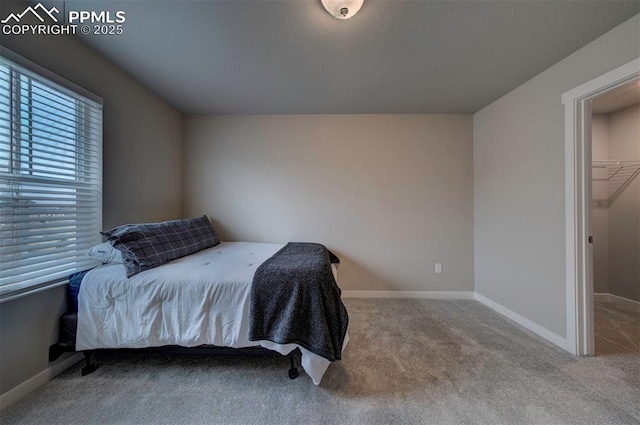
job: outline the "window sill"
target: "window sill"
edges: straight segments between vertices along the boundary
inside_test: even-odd
[[[0,304],[31,295],[47,290],[64,285],[68,284],[69,282],[68,278],[61,278],[50,282],[46,282],[38,285],[32,286],[27,288],[17,289],[0,295]]]

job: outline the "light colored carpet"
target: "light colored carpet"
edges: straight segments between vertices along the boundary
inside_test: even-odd
[[[406,300],[398,299],[348,299],[345,303],[350,314],[350,343],[341,362],[331,365],[320,387],[314,386],[305,374],[293,381],[287,378],[288,360],[283,358],[216,357],[146,354],[113,354],[99,358],[100,368],[92,375],[80,377],[79,364],[2,412],[0,418],[1,424],[412,424],[640,424],[640,313],[631,310],[599,308],[596,313],[615,324],[598,330],[626,329],[627,337],[613,337],[617,344],[607,345],[612,336],[598,335],[598,345],[603,355],[592,358],[576,358],[525,331],[475,301]]]

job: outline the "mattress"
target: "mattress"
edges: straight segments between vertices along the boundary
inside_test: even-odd
[[[278,344],[268,341],[249,341],[249,313],[251,285],[256,269],[285,245],[243,242],[227,242],[127,278],[123,264],[109,264],[100,266],[87,273],[83,279],[79,294],[78,323],[76,345],[77,350],[109,348],[140,348],[173,345],[188,347],[211,345],[238,348],[261,346],[285,355],[299,347],[302,354],[302,366],[315,384],[319,384],[330,362],[296,344]],[[337,281],[337,268],[332,264],[334,275]],[[348,333],[343,344],[348,344]]]

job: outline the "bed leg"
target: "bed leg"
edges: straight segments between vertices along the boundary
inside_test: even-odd
[[[293,380],[299,376],[297,368],[295,367],[294,360],[294,356],[291,352],[288,356],[290,361],[290,368],[288,372],[288,374],[289,378]]]
[[[92,362],[93,352],[91,351],[85,351],[83,352],[85,359],[85,365],[82,369],[81,372],[81,376],[85,376],[94,372],[97,368]]]
[[[65,351],[60,344],[61,343],[57,343],[49,347],[49,357],[47,361],[52,362],[59,358]]]

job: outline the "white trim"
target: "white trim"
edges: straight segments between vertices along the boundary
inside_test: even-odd
[[[608,294],[609,296],[609,301],[614,302],[616,302],[629,305],[630,306],[636,307],[640,307],[640,302],[612,294]]]
[[[637,309],[635,308],[640,308],[640,302],[622,297],[613,294],[607,293],[594,293],[594,299],[601,299],[602,301],[620,304],[632,308]]]
[[[521,326],[563,349],[571,352],[568,339],[557,334],[537,324],[494,301],[487,298],[475,292],[467,291],[379,291],[357,290],[342,290],[342,298],[386,298],[397,299],[401,298],[424,299],[457,300],[475,300],[490,308],[505,317],[515,322]]]
[[[567,339],[541,326],[505,307],[500,304],[477,293],[475,293],[475,299],[479,302],[490,308],[505,317],[515,322],[530,331],[536,334],[554,344],[568,351],[569,344]]]
[[[567,351],[577,355],[595,355],[593,323],[593,293],[591,248],[588,243],[591,227],[590,217],[591,211],[591,186],[590,175],[591,171],[590,102],[592,98],[635,79],[640,78],[640,57],[592,80],[562,94],[562,102],[565,107],[565,225],[566,247],[565,251],[566,265],[566,317]]]
[[[563,349],[571,351],[568,339],[560,336],[505,307],[477,293],[469,291],[379,291],[357,290],[342,290],[342,298],[360,298],[419,299],[456,300],[475,300],[490,308],[505,317]],[[0,410],[9,406],[83,359],[81,352],[76,354],[46,369],[42,372],[10,390],[0,396]],[[640,303],[615,296],[611,294],[596,294],[620,299],[638,306]]]
[[[610,90],[636,78],[640,72],[640,57],[608,72],[562,94],[562,104],[569,103],[579,98],[588,97],[594,97],[602,93]]]
[[[347,290],[342,290],[342,298],[405,298],[428,299],[464,300],[474,300],[474,292],[468,291],[389,291]]]
[[[8,391],[0,395],[0,411],[11,405],[23,397],[27,395],[49,381],[62,372],[79,362],[82,361],[83,357],[82,353],[76,353],[71,356],[49,367],[31,378]]]

